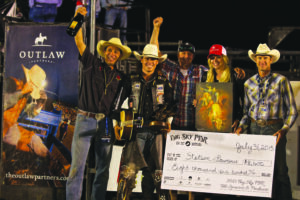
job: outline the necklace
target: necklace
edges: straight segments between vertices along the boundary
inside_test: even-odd
[[[116,70],[115,72],[114,70],[114,73],[110,81],[107,83],[106,78],[106,72],[104,68],[104,72],[105,86],[105,94],[106,96],[106,92],[108,87],[111,83],[114,78]]]

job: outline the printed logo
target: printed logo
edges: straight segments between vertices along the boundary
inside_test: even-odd
[[[48,39],[47,35],[44,34],[40,32],[38,36],[34,38],[33,44],[34,50],[27,50],[29,51],[21,50],[19,53],[19,58],[22,59],[28,59],[32,60],[29,62],[34,63],[42,63],[40,62],[47,63],[54,63],[58,60],[63,59],[65,54],[65,51],[59,51],[45,50],[44,46],[45,47],[51,47],[53,46],[48,43],[47,45],[47,39]],[[38,48],[44,48],[40,50]]]
[[[44,41],[47,40],[47,36],[43,36],[41,32],[38,37],[35,38],[34,45],[31,46],[50,46],[51,48],[51,45],[48,45],[44,44]]]

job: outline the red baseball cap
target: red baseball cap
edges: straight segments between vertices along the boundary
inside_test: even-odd
[[[218,44],[215,44],[209,49],[209,53],[208,58],[212,55],[225,55],[226,57],[227,53],[226,50],[223,46]]]

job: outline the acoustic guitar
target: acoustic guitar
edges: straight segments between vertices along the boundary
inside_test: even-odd
[[[134,127],[135,128],[141,128],[144,124],[143,118],[134,119],[134,113],[130,110],[122,110],[120,113],[120,134],[121,140],[125,140],[127,141],[131,140],[132,135]],[[166,122],[158,121],[151,121],[148,125],[148,127],[159,132],[164,132],[164,130],[168,128],[168,126]]]
[[[130,110],[122,110],[120,113],[120,129],[121,127],[120,134],[121,140],[125,140],[129,141],[131,139],[133,130],[136,127],[142,127],[143,123],[143,119],[134,119],[134,113]]]

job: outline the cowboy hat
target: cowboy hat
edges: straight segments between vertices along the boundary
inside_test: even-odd
[[[278,61],[280,57],[280,53],[279,51],[275,49],[271,50],[270,49],[266,44],[259,44],[258,49],[257,47],[256,53],[253,53],[251,49],[250,51],[249,49],[248,54],[251,60],[253,60],[255,63],[256,61],[255,57],[258,55],[267,55],[272,57],[272,63],[274,63]]]
[[[46,75],[45,71],[39,66],[37,64],[33,65],[31,69],[27,69],[22,63],[22,67],[25,75],[26,80],[29,84],[30,81],[33,85],[33,91],[31,92],[31,96],[35,99],[39,99],[40,97],[40,90],[44,89],[45,85]]]
[[[167,59],[167,54],[161,55],[163,56],[158,56],[158,49],[156,45],[152,44],[147,44],[144,48],[142,55],[141,56],[138,52],[134,51],[133,53],[135,57],[139,60],[143,57],[146,56],[144,57],[149,57],[158,59],[159,62],[162,62]]]
[[[104,57],[105,48],[108,46],[114,46],[120,49],[121,53],[119,60],[123,60],[127,58],[131,55],[131,49],[127,46],[122,44],[119,38],[112,37],[109,41],[101,40],[97,43],[97,51],[100,56]]]

